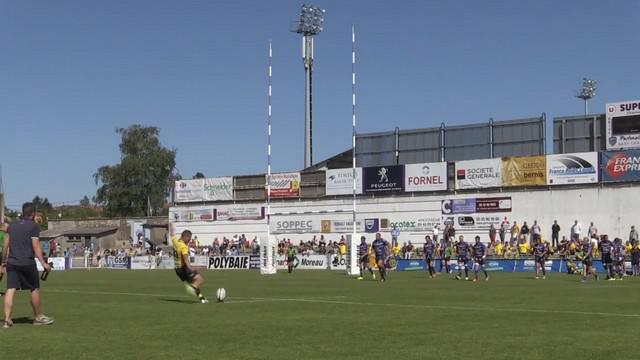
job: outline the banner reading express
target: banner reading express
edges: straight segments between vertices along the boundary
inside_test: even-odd
[[[280,173],[276,174],[271,174],[271,198],[290,198],[299,196],[301,178],[299,173]],[[265,187],[265,191],[267,190]]]
[[[501,176],[501,168],[502,164],[500,159],[486,159],[484,160],[479,160],[459,161],[455,163],[456,173],[455,185],[456,189],[465,189],[482,188],[499,187],[502,185]]]
[[[405,180],[404,184],[406,192],[433,191],[447,190],[447,162],[443,162],[439,163],[405,164]]]
[[[547,185],[546,166],[546,156],[532,156],[530,157],[508,157],[502,158],[502,186],[528,186],[532,185],[536,186],[541,185]]]
[[[371,193],[379,193],[400,192],[404,190],[404,166],[400,165],[391,165],[393,166],[371,167],[364,168],[364,182],[363,184],[364,192]]]
[[[561,154],[547,156],[547,185],[576,184],[597,183],[598,179],[598,152],[587,152],[585,153]]]
[[[609,152],[609,151],[600,153],[600,167],[601,181],[604,182],[640,181],[640,150],[626,150],[628,151]]]

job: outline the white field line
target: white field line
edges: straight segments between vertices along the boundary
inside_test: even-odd
[[[266,302],[297,302],[361,306],[423,309],[442,310],[465,311],[508,312],[517,313],[558,314],[590,316],[615,317],[630,318],[640,318],[640,314],[632,313],[628,314],[618,313],[559,310],[520,308],[500,308],[453,306],[416,304],[399,304],[383,303],[361,302],[338,300],[330,300],[327,298],[272,298],[250,297],[230,297],[226,303],[231,304]],[[153,297],[170,297],[193,298],[190,296],[143,293],[117,292],[91,291],[69,290],[48,290],[44,292],[71,293],[97,295],[115,295],[130,296]]]

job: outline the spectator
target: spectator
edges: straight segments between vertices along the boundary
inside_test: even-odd
[[[437,224],[435,224],[432,230],[433,236],[433,241],[437,244],[439,233],[439,225]]]
[[[504,246],[507,228],[508,224],[506,220],[501,223],[499,230],[500,243]]]
[[[510,243],[515,244],[516,244],[520,236],[520,228],[517,223],[518,222],[514,221],[513,225],[510,230],[511,234],[511,236]]]
[[[407,245],[405,250],[404,257],[406,259],[411,259],[413,251],[414,251],[414,247],[411,242],[410,240]]]
[[[552,246],[555,247],[559,246],[559,233],[561,229],[557,222],[557,220],[554,220],[554,222],[552,226]]]
[[[579,241],[580,239],[581,234],[582,230],[581,224],[577,221],[579,220],[575,220],[574,223],[574,224],[571,228],[571,240]]]
[[[596,226],[595,227],[594,222],[590,222],[590,226],[588,229],[588,235],[589,239],[598,239],[598,230]]]
[[[534,244],[538,242],[541,238],[541,228],[539,224],[538,225],[537,220],[534,220],[534,222],[531,228],[531,230],[533,241]]]
[[[638,242],[639,240],[639,236],[638,232],[635,228],[632,224],[629,236],[629,241],[632,242]]]
[[[496,240],[496,236],[497,232],[495,227],[494,224],[492,224],[490,225],[489,234],[490,242],[493,246],[494,245]]]
[[[523,238],[525,242],[529,242],[529,238],[530,230],[529,226],[528,226],[526,221],[524,221],[520,231],[521,238]]]

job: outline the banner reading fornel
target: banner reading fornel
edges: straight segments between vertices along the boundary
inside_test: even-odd
[[[300,173],[279,173],[271,175],[271,198],[290,198],[299,196],[300,186]],[[264,191],[267,191],[266,186]]]
[[[547,185],[546,166],[546,156],[532,156],[530,157],[508,157],[502,158],[502,186],[519,186],[542,185]]]
[[[480,188],[497,187],[501,187],[501,170],[502,164],[500,159],[486,159],[480,160],[457,161],[455,164],[456,173],[455,184],[456,189],[465,189]]]
[[[405,165],[405,191],[410,192],[447,190],[447,162],[441,162],[439,163],[432,163],[410,164]]]

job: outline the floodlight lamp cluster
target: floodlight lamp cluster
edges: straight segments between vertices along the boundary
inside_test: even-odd
[[[592,79],[584,78],[583,77],[583,82],[582,87],[577,97],[581,99],[586,100],[593,98],[595,95],[597,81]]]
[[[296,32],[302,34],[306,36],[310,36],[318,34],[323,30],[322,26],[324,21],[325,10],[316,6],[303,4],[301,9],[299,22],[297,27]]]

